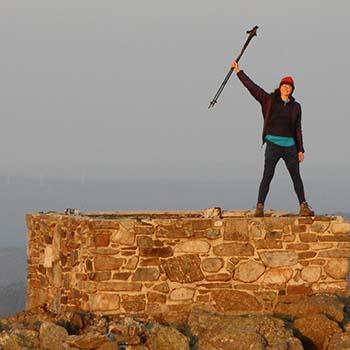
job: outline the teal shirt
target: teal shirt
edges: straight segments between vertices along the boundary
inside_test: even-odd
[[[289,137],[277,136],[269,134],[267,134],[265,138],[265,140],[267,140],[282,147],[290,147],[295,145],[295,141],[293,137]],[[286,107],[286,104],[290,101],[288,100],[283,102]]]
[[[290,147],[295,145],[295,141],[293,137],[288,137],[278,136],[267,134],[265,138],[265,140],[267,140],[282,147]]]

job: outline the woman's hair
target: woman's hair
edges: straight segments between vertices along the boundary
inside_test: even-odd
[[[280,87],[278,87],[270,94],[275,97],[281,96],[280,95]],[[294,91],[294,87],[290,95],[291,96],[292,96]]]
[[[276,88],[271,94],[274,96],[276,96],[280,95],[280,87]]]

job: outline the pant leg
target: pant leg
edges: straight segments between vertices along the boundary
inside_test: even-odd
[[[266,142],[265,157],[264,170],[262,179],[259,187],[258,202],[264,204],[266,198],[270,187],[270,184],[274,175],[275,168],[279,160],[282,156],[282,147],[278,146],[268,141]]]
[[[287,147],[283,155],[283,159],[285,163],[293,182],[294,188],[298,198],[300,204],[301,203],[305,201],[305,197],[304,188],[300,173],[300,163],[299,163],[297,151],[295,146],[291,146],[293,147]]]

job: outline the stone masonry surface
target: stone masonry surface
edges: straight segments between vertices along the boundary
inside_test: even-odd
[[[83,213],[77,216],[60,213],[27,213],[28,241],[28,271],[27,310],[45,304],[50,311],[58,312],[81,310],[102,314],[136,315],[141,318],[163,317],[168,320],[180,320],[188,315],[193,306],[204,306],[215,311],[227,313],[237,313],[251,311],[273,311],[280,300],[305,295],[324,293],[333,294],[347,294],[348,259],[350,252],[350,224],[338,216],[319,216],[307,218],[269,211],[267,218],[254,218],[251,211],[223,211],[211,209],[205,211],[136,213],[125,212]]]

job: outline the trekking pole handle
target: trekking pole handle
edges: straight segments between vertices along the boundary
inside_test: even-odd
[[[235,61],[238,63],[243,54],[248,46],[250,42],[254,36],[258,36],[257,35],[256,31],[257,33],[258,26],[254,26],[254,28],[250,30],[249,30],[245,33],[249,34],[249,35],[246,42],[243,47],[239,55],[236,59]]]
[[[226,84],[232,74],[233,70],[233,68],[231,67],[224,80],[218,90],[212,101],[210,103],[208,109],[212,108],[216,104],[218,99]],[[249,34],[249,35],[244,45],[241,50],[240,54],[238,56],[235,61],[238,63],[243,54],[254,36],[257,36],[256,31],[257,33],[258,26],[254,26],[252,29],[247,31],[246,33]]]

